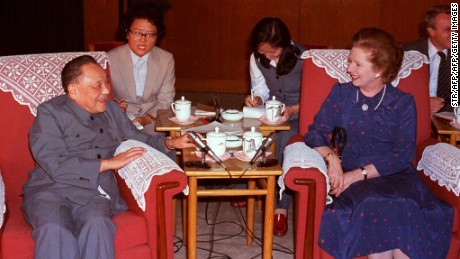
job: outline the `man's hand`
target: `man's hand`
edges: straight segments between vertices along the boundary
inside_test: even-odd
[[[128,164],[130,162],[134,160],[143,156],[146,151],[144,148],[138,147],[134,147],[113,157],[109,159],[102,160],[100,169],[100,173],[101,173],[108,170],[116,170],[121,168]]]
[[[263,104],[262,98],[258,96],[254,96],[252,99],[251,95],[248,95],[245,99],[245,104],[246,106],[255,107]]]
[[[126,111],[128,107],[128,104],[124,102],[125,100],[125,98],[121,98],[119,99],[115,99],[115,102],[122,108],[123,112],[127,112]]]
[[[180,137],[168,139],[166,139],[165,144],[168,149],[181,149],[185,148],[196,147],[196,144],[189,138],[188,133],[186,133]]]
[[[444,98],[438,97],[430,97],[430,105],[431,113],[435,113],[439,111],[440,109],[444,107],[445,103],[444,102]]]
[[[299,111],[299,106],[298,104],[296,105],[290,106],[286,106],[282,114],[284,116],[288,118],[288,119],[292,116],[298,113]]]

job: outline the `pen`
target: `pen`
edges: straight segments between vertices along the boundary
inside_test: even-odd
[[[251,101],[254,101],[254,91],[255,90],[251,89]]]

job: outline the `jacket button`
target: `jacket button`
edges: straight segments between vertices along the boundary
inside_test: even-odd
[[[99,153],[97,156],[98,159],[101,159],[102,157]]]
[[[103,133],[103,129],[101,127],[100,132],[101,133]]]

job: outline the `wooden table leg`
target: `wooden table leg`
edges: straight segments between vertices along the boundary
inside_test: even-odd
[[[456,142],[457,142],[456,136],[455,134],[451,134],[449,140],[451,145],[456,146]]]
[[[188,212],[187,237],[188,235],[187,258],[190,259],[196,259],[197,253],[197,177],[188,177],[189,192],[188,199],[188,204],[187,208]]]
[[[247,201],[247,223],[246,234],[247,246],[251,246],[253,242],[254,225],[254,221],[255,201],[255,197],[253,196],[248,196]],[[256,189],[256,183],[254,179],[249,179],[248,182],[248,189],[252,190]]]
[[[185,246],[187,246],[187,223],[188,225],[187,218],[188,218],[187,215],[188,212],[187,207],[187,199],[186,197],[182,197],[182,236],[183,240],[182,241]]]
[[[264,228],[263,251],[263,259],[272,259],[273,234],[273,220],[274,216],[275,188],[275,176],[267,176],[267,192],[265,202]]]

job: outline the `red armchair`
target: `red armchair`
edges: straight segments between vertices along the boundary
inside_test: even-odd
[[[326,198],[326,184],[324,175],[315,168],[303,169],[299,167],[293,167],[285,174],[284,181],[285,185],[296,193],[295,204],[295,258],[332,258],[318,246],[318,236],[322,212],[324,211]],[[332,86],[338,79],[342,81],[347,80],[344,71],[344,65],[348,54],[347,50],[313,50],[307,54],[303,65],[303,69],[300,108],[300,117],[299,133],[303,136],[307,131],[322,103],[330,91]],[[430,139],[431,129],[429,102],[427,65],[420,61],[410,64],[413,60],[405,58],[402,71],[399,75],[400,80],[397,87],[413,95],[417,106],[417,141],[418,159],[426,145],[435,143]],[[460,215],[460,198],[453,193],[448,191],[445,187],[441,187],[421,172],[419,173],[435,195],[451,204],[454,208],[454,224],[448,258],[460,258],[460,233],[459,229]],[[301,136],[292,137],[291,142],[304,141]],[[408,55],[419,55],[412,52]]]
[[[46,54],[0,57],[0,101],[1,105],[0,120],[3,124],[0,128],[0,164],[1,172],[5,185],[7,210],[4,224],[0,234],[0,258],[33,258],[34,242],[31,235],[32,229],[25,221],[21,208],[22,203],[21,190],[29,171],[35,166],[28,145],[28,132],[32,123],[36,106],[40,103],[62,92],[62,87],[60,83],[60,72],[64,64],[72,58],[86,53],[58,53],[56,54]],[[129,210],[116,216],[112,219],[117,225],[117,231],[115,241],[116,258],[173,258],[173,242],[172,199],[174,195],[181,192],[186,186],[186,176],[182,173],[174,170],[163,175],[154,177],[148,190],[145,194],[146,210],[142,211],[123,180],[117,176],[121,194],[129,206]],[[97,52],[90,53],[102,64],[107,66],[107,74],[110,75],[105,53]]]

